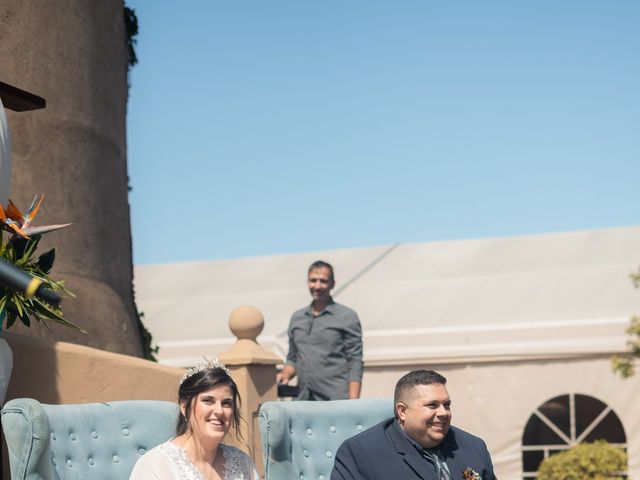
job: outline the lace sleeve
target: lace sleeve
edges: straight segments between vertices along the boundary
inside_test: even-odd
[[[224,480],[261,480],[254,465],[250,457],[239,449],[235,447],[222,444],[221,446],[225,460]]]

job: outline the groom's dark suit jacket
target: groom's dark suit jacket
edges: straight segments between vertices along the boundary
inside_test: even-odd
[[[436,480],[435,468],[425,459],[411,442],[393,417],[384,421],[369,429],[345,441],[337,451],[334,468],[331,475],[331,480]],[[440,445],[440,449],[445,459],[453,480],[463,480],[463,470],[470,467],[481,476],[482,480],[495,480],[491,458],[483,440],[464,431],[452,426]]]

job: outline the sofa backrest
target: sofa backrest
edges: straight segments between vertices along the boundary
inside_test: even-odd
[[[393,400],[388,398],[341,400],[324,402],[302,401],[280,401],[264,402],[259,411],[259,424],[264,457],[265,480],[282,480],[303,479],[328,480],[333,466],[335,453],[344,440],[392,416],[393,412]]]
[[[149,449],[173,437],[178,410],[175,402],[138,400],[98,403],[58,405],[42,404],[33,399],[23,398],[8,401],[2,410],[2,425],[8,448],[12,480],[127,480],[137,459]]]

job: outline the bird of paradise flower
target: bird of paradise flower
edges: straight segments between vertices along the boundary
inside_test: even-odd
[[[73,296],[62,281],[55,281],[49,275],[55,259],[55,249],[50,250],[34,258],[35,252],[42,234],[69,226],[72,223],[35,227],[31,225],[41,206],[44,196],[37,194],[24,215],[10,199],[6,208],[0,207],[0,257],[4,259],[40,281],[46,288]],[[38,321],[49,319],[84,333],[86,331],[63,317],[61,308],[48,304],[40,299],[9,290],[0,286],[0,319],[6,314],[6,325],[9,329],[19,318],[25,326],[30,326],[32,318]],[[8,242],[2,242],[1,230],[5,230],[12,234]]]
[[[9,198],[6,210],[0,205],[0,218],[2,228],[23,238],[28,239],[33,235],[42,234],[63,228],[71,225],[71,223],[36,227],[32,227],[31,223],[37,214],[44,199],[44,193],[39,198],[37,194],[24,215]]]

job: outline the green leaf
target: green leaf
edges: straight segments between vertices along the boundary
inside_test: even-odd
[[[39,256],[36,264],[43,273],[48,274],[51,270],[55,261],[56,249],[52,247],[52,249],[45,253]]]
[[[11,242],[7,242],[4,246],[4,247],[2,251],[2,258],[10,262],[15,264],[15,252]]]
[[[25,262],[29,260],[33,254],[37,247],[39,243],[41,237],[39,236],[32,236],[30,240],[27,243],[27,247],[24,252],[22,256],[21,260]]]
[[[6,326],[7,330],[14,324],[17,318],[16,314],[13,312],[7,311],[7,322]]]
[[[40,315],[58,323],[64,325],[82,333],[87,333],[87,331],[62,317],[59,313],[45,303],[40,301],[38,298],[34,302],[34,306],[36,310]]]
[[[22,316],[21,314],[19,317],[21,321],[25,326],[30,327],[31,325],[31,321],[29,317],[25,311]]]
[[[23,299],[15,293],[12,293],[11,296],[12,303],[16,308],[18,313],[18,317],[23,315],[23,309],[22,307]]]
[[[15,257],[13,258],[22,258],[31,240],[16,236],[9,241],[12,246],[13,253]]]

